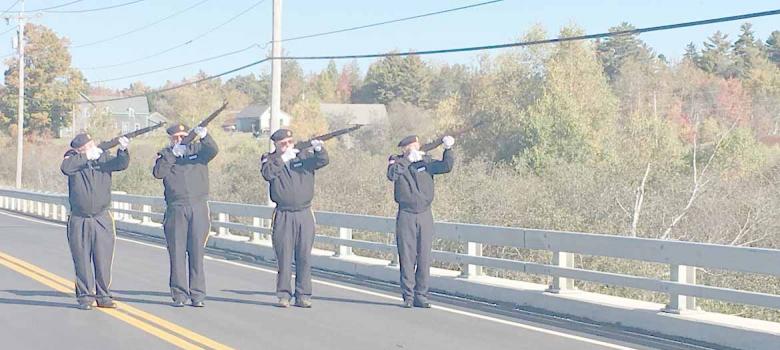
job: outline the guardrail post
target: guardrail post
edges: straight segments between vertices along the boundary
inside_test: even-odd
[[[152,217],[145,215],[143,216],[142,217],[142,224],[148,225],[152,223],[151,218]],[[152,210],[150,205],[143,205],[142,208],[142,212],[147,213],[151,213]]]
[[[470,264],[463,264],[461,267],[461,273],[460,277],[465,278],[473,277],[478,276],[483,274],[483,270],[482,266]],[[467,242],[467,254],[470,256],[482,256],[483,252],[483,245],[480,243],[471,242]]]
[[[63,221],[67,221],[67,215],[68,215],[66,206],[62,205],[60,205],[60,220]]]
[[[43,206],[42,202],[36,202],[37,215],[39,216],[43,216]]]
[[[339,245],[333,257],[344,257],[352,255],[352,247],[343,245]],[[352,233],[353,233],[352,229],[340,227],[338,232],[340,239],[352,239]]]
[[[28,203],[29,201],[25,199],[22,199],[21,202],[21,212],[24,213],[28,211]]]
[[[679,314],[686,311],[693,311],[697,310],[695,297],[676,294],[670,294],[670,303],[662,310],[665,312]],[[670,265],[670,280],[675,282],[687,284],[696,284],[696,268],[692,266],[678,265]]]
[[[218,222],[224,223],[229,222],[229,215],[225,213],[218,213]],[[218,236],[222,236],[230,234],[228,229],[224,227],[219,227],[218,232]]]
[[[255,243],[261,241],[261,233],[259,232],[251,232],[251,235],[250,242]],[[258,217],[253,217],[253,221],[252,226],[257,227],[262,227],[262,219]]]
[[[558,277],[553,277],[552,283],[547,290],[547,292],[554,293],[560,293],[568,291],[574,290],[574,280],[568,278]],[[552,264],[556,266],[563,267],[572,268],[574,267],[573,254],[566,252],[557,252],[557,251],[553,253]]]
[[[50,216],[50,204],[47,202],[43,204],[43,216],[47,218],[51,217]]]

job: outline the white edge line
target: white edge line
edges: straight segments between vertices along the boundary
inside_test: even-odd
[[[515,322],[493,317],[441,306],[433,305],[432,308],[451,313],[483,320],[552,335],[619,350],[635,350],[637,349],[579,336]],[[381,293],[361,289],[317,279],[311,279],[314,283],[381,298],[398,301],[402,301],[402,298]],[[254,270],[275,274],[278,271],[207,256],[205,256],[205,259]],[[52,226],[64,227],[65,225],[7,213],[1,211],[0,214],[13,217],[20,219]],[[116,238],[120,240],[137,244],[158,249],[166,249],[158,245],[121,237]]]

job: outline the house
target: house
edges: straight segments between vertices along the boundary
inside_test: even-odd
[[[381,104],[339,104],[321,103],[320,110],[328,123],[332,127],[338,127],[351,124],[380,124],[386,122],[388,118],[388,114],[385,105]]]
[[[233,118],[227,119],[222,125],[223,129],[241,132],[248,132],[257,133],[258,129],[262,133],[266,133],[270,128],[270,107],[265,105],[257,104],[252,104],[243,109]],[[291,120],[291,116],[282,110],[280,123],[281,127],[289,127]]]
[[[98,123],[98,117],[109,117],[101,121],[123,133],[127,133],[136,130],[161,122],[167,121],[165,117],[159,113],[150,111],[146,96],[133,97],[119,100],[100,102],[102,100],[117,98],[122,96],[93,95],[89,96],[81,94],[76,107],[72,112],[71,127],[60,129],[60,136],[72,136],[76,133],[86,130]]]

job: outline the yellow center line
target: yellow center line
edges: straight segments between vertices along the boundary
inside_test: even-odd
[[[141,329],[183,348],[190,349],[201,349],[199,345],[194,345],[176,336],[182,336],[212,349],[227,350],[232,348],[163,319],[122,302],[117,302],[118,309],[98,309]],[[0,252],[0,264],[10,268],[58,291],[73,296],[72,282],[66,279],[27,262]],[[153,326],[156,325],[176,335],[164,332]],[[142,322],[119,311],[123,311],[142,320]]]

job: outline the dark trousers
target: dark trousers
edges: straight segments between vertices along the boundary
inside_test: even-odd
[[[295,271],[296,275],[294,297],[299,298],[309,298],[312,294],[311,271],[311,252],[313,247],[315,231],[315,222],[313,212],[309,208],[299,211],[286,211],[278,210],[274,211],[272,241],[278,265],[276,291],[279,298],[290,298],[293,294],[291,287],[292,270],[293,258],[295,262]]]
[[[210,228],[210,215],[208,206],[206,202],[183,205],[174,204],[167,207],[164,218],[163,227],[166,239],[170,262],[170,273],[169,284],[173,301],[184,302],[189,299],[195,302],[203,301],[206,296],[206,289],[204,265],[204,254]]]
[[[104,212],[93,217],[83,217],[70,214],[67,225],[67,237],[75,269],[76,279],[75,291],[79,304],[90,304],[95,300],[102,304],[110,301],[112,297],[110,292],[111,274],[116,238],[115,227],[113,219],[108,211]]]
[[[400,267],[400,282],[403,298],[408,301],[412,298],[420,302],[427,302],[429,286],[428,282],[430,274],[432,240],[433,234],[433,220],[432,213],[430,209],[420,213],[413,213],[399,210],[396,223],[396,237]]]

